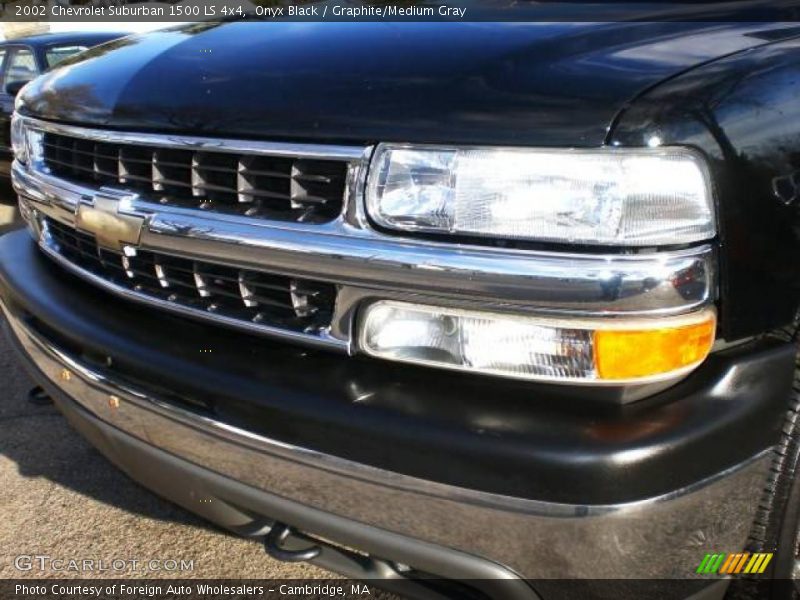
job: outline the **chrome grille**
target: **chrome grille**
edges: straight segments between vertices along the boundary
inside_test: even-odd
[[[138,192],[144,197],[163,204],[273,220],[318,223],[331,221],[341,214],[344,200],[348,163],[342,160],[325,160],[159,147],[135,144],[124,144],[96,141],[46,131],[43,136],[43,163],[51,174],[69,181],[105,185],[120,185]]]
[[[43,227],[53,250],[72,264],[109,282],[141,294],[207,313],[211,313],[245,322],[311,334],[327,329],[330,325],[336,297],[335,285],[321,282],[241,269],[164,254],[129,248],[123,253],[100,247],[93,236],[72,228],[48,217],[43,222]]]

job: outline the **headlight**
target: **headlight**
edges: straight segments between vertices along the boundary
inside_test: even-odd
[[[16,159],[22,163],[27,163],[28,157],[26,135],[26,128],[23,120],[14,112],[11,122],[11,144]]]
[[[368,354],[390,360],[533,380],[616,384],[660,381],[679,376],[699,365],[708,355],[714,340],[716,319],[712,308],[687,316],[647,320],[564,320],[526,317],[423,306],[391,301],[379,301],[366,308],[361,324],[360,348]]]
[[[383,228],[405,231],[472,235],[549,242],[629,246],[649,246],[692,243],[713,238],[716,232],[712,195],[704,160],[693,151],[681,148],[571,150],[420,147],[381,144],[375,151],[367,187],[367,206],[370,217]]]

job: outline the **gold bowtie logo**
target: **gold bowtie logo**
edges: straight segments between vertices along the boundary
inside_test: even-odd
[[[145,219],[130,212],[124,212],[120,210],[121,199],[100,194],[94,196],[92,204],[84,203],[79,204],[76,216],[76,224],[77,228],[94,235],[99,245],[112,250],[121,250],[124,245],[138,246]]]

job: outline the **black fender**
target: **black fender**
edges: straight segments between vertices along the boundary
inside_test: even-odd
[[[751,336],[791,323],[800,305],[800,39],[796,38],[764,45],[719,59],[667,80],[639,96],[622,111],[611,129],[606,143],[613,146],[686,145],[702,151],[709,161],[717,198],[720,254],[719,285],[720,335],[729,341]]]

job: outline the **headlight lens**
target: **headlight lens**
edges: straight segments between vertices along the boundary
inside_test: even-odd
[[[570,150],[416,147],[383,144],[376,149],[367,186],[367,205],[370,216],[378,225],[394,230],[471,235],[550,242],[629,246],[647,246],[691,243],[712,238],[716,232],[712,196],[705,163],[695,152],[681,148]]]
[[[391,360],[533,380],[597,383],[633,383],[658,381],[675,377],[699,365],[707,356],[713,343],[716,323],[713,308],[687,316],[648,320],[615,321],[606,319],[580,321],[534,318],[424,306],[391,301],[381,301],[368,306],[362,320],[360,343],[362,350],[371,355]]]
[[[26,135],[26,128],[22,119],[14,112],[11,122],[11,142],[13,151],[16,159],[22,163],[27,163],[28,157]]]

